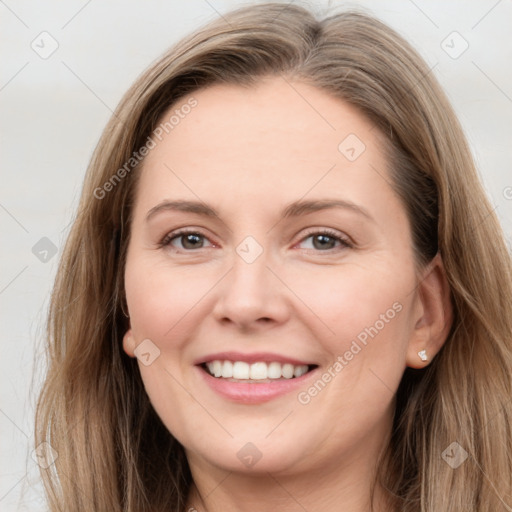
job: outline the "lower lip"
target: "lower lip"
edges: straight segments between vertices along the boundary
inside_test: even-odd
[[[304,385],[305,381],[309,379],[318,369],[318,367],[299,377],[288,379],[281,379],[270,382],[264,382],[258,383],[257,381],[249,383],[241,382],[235,382],[222,378],[217,378],[212,376],[204,369],[200,366],[196,367],[209,387],[225,398],[241,404],[256,404],[266,402],[296,390]]]

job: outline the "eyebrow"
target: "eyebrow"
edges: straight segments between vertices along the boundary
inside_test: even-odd
[[[337,208],[345,209],[359,214],[373,222],[375,221],[368,211],[362,206],[347,200],[337,199],[323,199],[321,200],[300,200],[292,202],[282,210],[281,215],[283,219],[302,215],[328,209]],[[165,211],[179,211],[192,213],[212,218],[216,216],[220,218],[218,212],[213,208],[202,202],[186,200],[164,200],[149,210],[146,216],[146,223],[158,213]]]

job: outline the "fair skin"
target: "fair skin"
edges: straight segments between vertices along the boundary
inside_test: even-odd
[[[293,82],[293,88],[281,78],[268,78],[251,88],[218,84],[192,94],[199,104],[146,156],[135,203],[124,279],[131,326],[122,340],[125,353],[135,358],[135,348],[147,338],[161,353],[150,365],[138,364],[151,403],[170,432],[184,445],[194,481],[187,505],[201,512],[307,511],[342,510],[346,512],[368,512],[370,486],[376,462],[390,434],[395,392],[406,367],[422,368],[429,364],[446,339],[452,319],[448,287],[440,256],[418,274],[405,207],[391,188],[378,131],[353,107],[309,85]],[[261,403],[240,403],[222,395],[207,384],[196,362],[206,355],[221,351],[267,352],[316,364],[297,389]],[[369,217],[351,208],[331,208],[280,218],[283,209],[296,200],[343,199],[364,208]],[[190,200],[211,206],[219,217],[168,209],[157,212],[146,222],[147,212],[164,200]],[[352,162],[337,149],[348,134],[356,134],[367,148]],[[250,235],[264,251],[250,264],[235,249]],[[354,356],[345,355],[358,335],[375,325],[378,332]],[[175,237],[168,246],[159,247],[160,240],[184,227],[197,235]],[[253,465],[244,464],[239,454],[242,448],[262,457]],[[318,394],[308,390],[330,370],[331,377]],[[384,511],[385,496],[377,487],[376,511]],[[343,370],[333,372],[333,364],[343,356]],[[417,352],[426,350],[428,361],[422,361]],[[325,228],[335,233],[321,238]],[[349,248],[335,237],[350,241]]]

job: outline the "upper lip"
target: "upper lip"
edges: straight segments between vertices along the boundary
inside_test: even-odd
[[[303,361],[283,355],[266,352],[248,353],[246,354],[233,351],[228,351],[226,352],[221,352],[204,356],[196,360],[194,364],[199,365],[216,360],[220,360],[241,361],[249,363],[262,362],[278,362],[284,364],[292,364],[296,366],[303,365],[311,365],[314,363]]]

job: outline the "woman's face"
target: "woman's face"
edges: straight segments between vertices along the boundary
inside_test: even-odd
[[[154,138],[156,145],[146,157],[137,192],[125,273],[125,283],[131,326],[124,339],[124,351],[138,358],[142,378],[152,404],[169,431],[183,444],[192,463],[214,466],[230,471],[291,473],[354,464],[371,466],[390,429],[394,395],[403,373],[421,348],[414,345],[416,325],[423,311],[418,295],[410,228],[403,205],[393,191],[376,129],[352,107],[311,86],[270,77],[251,89],[221,84],[197,92],[177,104],[163,117],[166,122],[177,109],[180,115]]]

